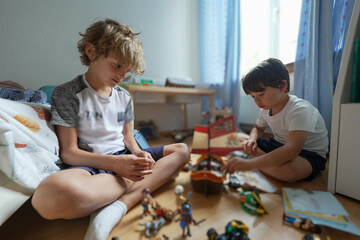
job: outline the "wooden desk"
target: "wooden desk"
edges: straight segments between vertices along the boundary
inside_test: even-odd
[[[215,90],[202,89],[192,88],[168,87],[152,86],[130,85],[125,85],[121,86],[124,87],[130,94],[133,100],[133,105],[135,101],[136,100],[134,94],[138,92],[139,93],[152,93],[156,94],[175,95],[191,95],[208,96],[209,100],[209,106],[210,112],[212,112],[214,108],[214,101],[213,96],[215,92]],[[187,109],[186,107],[187,103],[178,103],[184,105],[184,127],[185,131],[188,128],[187,123]],[[133,108],[134,110],[134,105]]]

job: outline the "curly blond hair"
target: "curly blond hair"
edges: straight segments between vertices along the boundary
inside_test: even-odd
[[[145,65],[141,43],[137,38],[138,33],[134,33],[128,26],[111,19],[107,19],[93,23],[84,33],[79,33],[83,38],[76,44],[81,55],[80,57],[82,64],[89,66],[91,61],[85,52],[86,44],[92,44],[95,48],[95,59],[103,55],[107,57],[110,53],[114,53],[120,60],[125,61],[125,63],[129,68],[130,73],[141,74],[145,71]]]

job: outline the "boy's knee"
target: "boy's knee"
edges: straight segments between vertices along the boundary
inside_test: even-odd
[[[31,202],[31,203],[33,207],[43,218],[51,220],[52,219],[56,219],[56,217],[54,213],[54,209],[56,205],[56,199],[58,198],[58,194],[55,192],[55,188],[51,185],[54,181],[52,176],[49,176],[39,184],[32,197]]]
[[[35,191],[32,198],[32,205],[37,212],[45,219],[53,219],[64,218],[69,219],[73,218],[71,215],[71,209],[75,210],[81,208],[81,206],[91,198],[91,194],[87,191],[75,181],[71,181],[66,179],[65,178],[61,179],[57,176],[51,175],[42,182]]]
[[[289,183],[292,183],[298,180],[298,175],[295,168],[294,170],[292,167],[283,165],[284,166],[279,166],[275,167],[267,168],[260,169],[262,172],[281,181]]]
[[[181,156],[181,158],[185,164],[186,163],[189,161],[190,157],[190,151],[188,145],[184,143],[177,143],[176,150]]]
[[[299,169],[292,165],[291,165],[289,166],[288,166],[287,170],[284,175],[283,173],[282,180],[283,181],[289,183],[293,183],[297,181],[301,180],[307,177],[308,174],[300,170]]]
[[[296,176],[295,178],[293,175],[287,175],[283,176],[281,180],[288,183],[293,183],[297,181],[298,180]]]

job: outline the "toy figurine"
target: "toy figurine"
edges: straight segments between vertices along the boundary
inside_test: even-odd
[[[304,218],[298,218],[287,215],[284,212],[283,217],[283,221],[293,226],[302,230],[308,231],[314,233],[319,233],[321,232],[321,228],[320,226],[313,223],[310,219]]]
[[[141,218],[143,218],[148,214],[150,214],[149,207],[149,206],[153,201],[151,194],[150,196],[150,192],[149,188],[145,188],[143,191],[144,196],[143,197],[141,201],[141,204],[143,208],[143,215],[142,213]]]
[[[146,237],[151,237],[151,232],[154,226],[153,222],[149,220],[150,221],[143,222],[139,222],[138,225],[143,226],[145,226],[145,233]]]
[[[208,239],[211,240],[249,240],[248,235],[248,228],[242,221],[235,219],[234,219],[227,224],[225,228],[225,233],[219,235],[214,228],[210,228],[207,232]]]
[[[187,235],[190,236],[192,235],[190,229],[190,224],[193,223],[196,225],[198,224],[194,219],[192,215],[193,215],[191,209],[192,211],[192,207],[188,201],[185,201],[185,202],[181,204],[180,212],[181,216],[180,221],[180,225],[183,231],[183,237],[185,237],[185,228],[187,228]]]
[[[184,191],[184,187],[181,185],[176,185],[174,191],[175,195],[178,196],[182,195],[182,194]]]
[[[154,216],[153,214],[153,219],[157,219],[162,217],[166,219],[168,221],[172,221],[175,215],[174,211],[171,210],[161,206],[157,201],[154,202],[156,203],[152,205],[153,210],[154,208],[155,214]]]
[[[158,218],[155,222],[151,221],[150,220],[143,223],[143,222],[138,223],[138,225],[145,226],[145,233],[146,237],[151,237],[152,230],[155,236],[163,225],[164,226],[167,222],[167,220],[163,217]]]
[[[267,214],[268,212],[267,208],[264,206],[260,199],[260,196],[257,189],[254,187],[252,187],[247,190],[243,190],[240,194],[241,208],[242,206],[243,210],[253,215],[260,215]]]
[[[151,233],[152,231],[155,236],[157,234],[161,227],[163,227],[166,223],[171,222],[175,215],[174,211],[173,211],[161,206],[156,200],[155,203],[151,205],[155,213],[153,216],[153,220],[155,221],[149,221],[142,223],[138,223],[139,225],[144,226],[145,226],[145,233],[146,237],[151,237]]]
[[[178,205],[178,213],[181,215],[180,218],[179,218],[174,221],[180,221],[180,225],[183,231],[183,236],[185,239],[185,228],[187,228],[187,236],[191,236],[192,235],[190,229],[190,224],[193,223],[194,225],[198,225],[202,222],[206,220],[207,219],[203,219],[199,221],[194,220],[192,212],[192,207],[190,203],[189,204],[189,200],[192,196],[192,192],[188,192],[186,198],[181,195],[180,197],[183,202],[179,207]]]
[[[186,201],[187,198],[183,196],[184,191],[184,187],[181,185],[176,185],[174,189],[174,193],[176,196],[176,205],[179,206],[185,201]],[[189,195],[193,194],[190,192],[188,192]],[[191,197],[190,195],[189,197]]]

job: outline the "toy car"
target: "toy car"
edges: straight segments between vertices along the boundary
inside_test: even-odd
[[[207,232],[208,239],[211,240],[249,240],[248,235],[248,228],[242,221],[235,219],[234,219],[227,224],[225,228],[225,233],[219,235],[214,228],[210,228]]]

